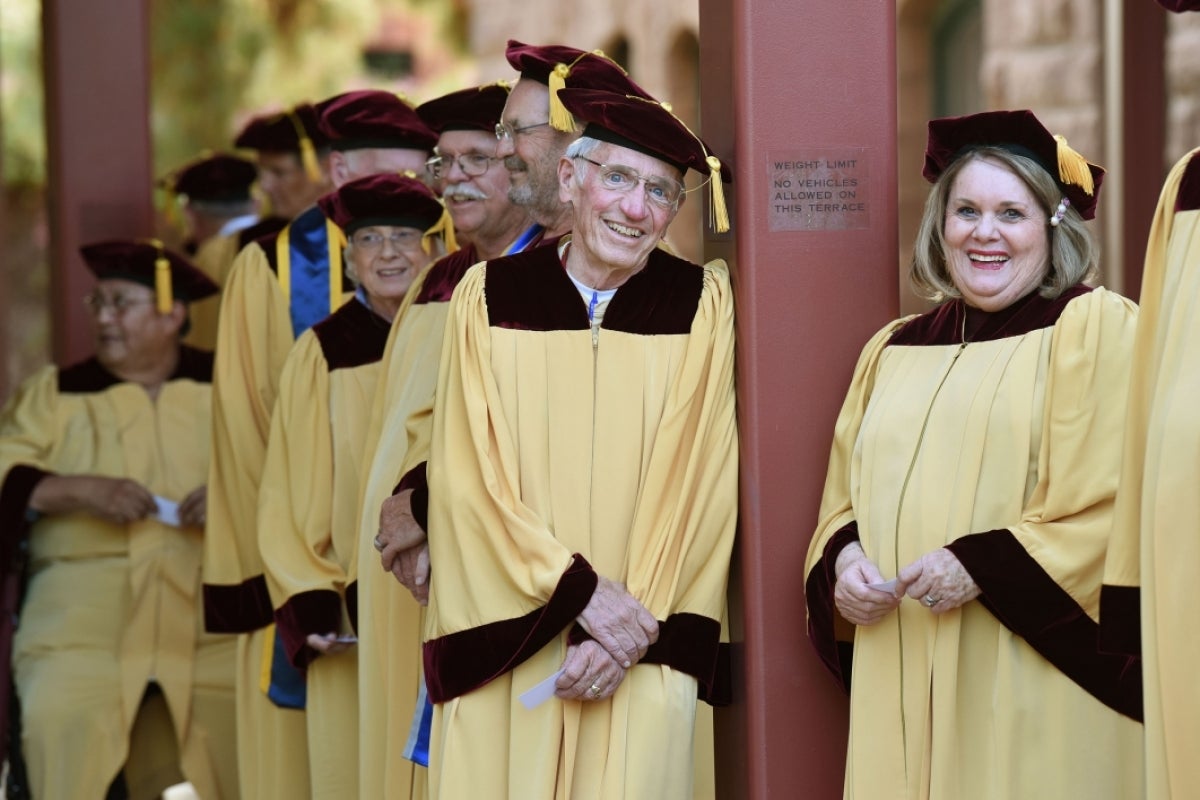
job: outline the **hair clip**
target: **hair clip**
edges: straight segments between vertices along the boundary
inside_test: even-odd
[[[1057,227],[1061,222],[1065,214],[1067,209],[1070,205],[1070,201],[1067,197],[1063,197],[1057,206],[1054,212],[1049,219],[1049,224],[1053,227]]]

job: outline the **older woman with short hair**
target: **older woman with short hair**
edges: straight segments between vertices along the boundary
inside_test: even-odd
[[[1093,218],[1103,173],[1049,133],[1029,111],[1000,111],[931,122],[924,175],[934,182],[917,243],[911,277],[919,292],[941,304],[926,314],[889,323],[866,344],[837,424],[820,516],[806,565],[810,637],[827,665],[850,692],[851,729],[846,768],[845,797],[932,798],[1124,798],[1141,796],[1141,672],[1135,660],[1097,650],[1099,592],[1120,462],[1124,405],[1136,311],[1131,301],[1081,282],[1095,271],[1097,249],[1084,221]]]
[[[357,573],[359,482],[367,429],[388,332],[415,278],[430,260],[432,248],[427,236],[445,213],[439,199],[417,179],[384,173],[353,181],[318,200],[323,213],[347,235],[346,270],[358,286],[354,299],[299,337],[282,371],[259,495],[259,542],[279,636],[287,660],[307,676],[291,697],[284,682],[272,682],[273,699],[306,707],[312,799],[358,797],[358,722],[357,655],[353,647],[357,608],[353,579]]]

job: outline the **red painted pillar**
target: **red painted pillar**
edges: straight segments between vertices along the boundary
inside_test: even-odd
[[[93,283],[78,254],[80,244],[103,238],[150,236],[153,229],[151,155],[149,107],[148,8],[145,0],[43,0],[43,17],[50,242],[53,354],[59,364],[77,360],[93,350],[81,300]]]
[[[1136,300],[1139,296],[1147,241],[1159,195],[1168,167],[1163,156],[1166,139],[1165,38],[1167,13],[1157,4],[1146,2],[1122,3],[1121,14],[1122,56],[1122,96],[1120,143],[1122,171],[1122,215],[1118,223],[1122,225],[1123,294]]]
[[[721,798],[835,798],[841,795],[847,723],[846,701],[809,646],[805,630],[803,564],[816,519],[835,419],[861,348],[872,333],[898,313],[895,10],[894,0],[700,0],[702,131],[715,150],[730,161],[737,175],[732,197],[733,234],[707,237],[706,257],[726,256],[733,266],[738,304],[738,372],[742,451],[742,487],[739,562],[732,589],[731,627],[735,641],[735,706],[718,712],[718,780]]]

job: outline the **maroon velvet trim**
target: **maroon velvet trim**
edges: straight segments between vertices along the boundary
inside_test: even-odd
[[[1175,208],[1176,213],[1200,208],[1200,158],[1192,157],[1186,167],[1180,183],[1176,199]]]
[[[286,226],[288,222],[286,218],[272,216],[263,219],[248,227],[237,232],[237,241],[239,250],[257,239],[276,234]]]
[[[17,464],[10,468],[0,484],[0,575],[7,575],[14,570],[14,555],[21,542],[28,535],[27,513],[29,509],[29,499],[41,480],[54,474],[36,467],[22,464]]]
[[[731,692],[730,665],[731,654],[727,644],[723,647],[720,641],[720,623],[716,620],[697,614],[683,612],[670,615],[667,620],[659,622],[659,637],[638,663],[665,665],[698,679],[698,698],[712,705],[729,705]],[[593,638],[577,622],[568,634],[569,644],[576,644]]]
[[[212,380],[214,360],[214,354],[210,351],[197,349],[186,345],[181,345],[178,362],[174,371],[168,380],[175,380],[186,379],[201,383],[211,384]]]
[[[307,645],[306,639],[309,634],[324,634],[337,631],[340,625],[342,600],[336,591],[323,589],[303,592],[288,599],[274,614],[276,628],[283,643],[290,663],[299,670],[304,670],[320,653]]]
[[[94,356],[74,365],[59,370],[57,377],[57,387],[59,392],[65,394],[79,394],[99,392],[125,382],[104,368]],[[185,379],[203,383],[212,383],[213,355],[210,351],[196,349],[186,345],[180,345],[178,363],[167,381]]]
[[[989,341],[1023,335],[1032,331],[1053,326],[1071,301],[1092,291],[1092,287],[1077,283],[1052,300],[1044,298],[1034,291],[1002,310],[990,313],[968,308],[961,298],[949,301],[907,323],[896,331],[889,340],[889,346],[942,346],[962,343],[964,330],[964,314],[966,314],[966,337],[969,342]]]
[[[809,573],[805,589],[809,617],[808,624],[808,637],[823,662],[846,692],[850,690],[852,643],[837,641],[835,633],[835,622],[838,616],[834,601],[834,592],[836,581],[835,567],[838,556],[846,546],[859,541],[859,534],[856,521],[851,521],[837,531],[826,545],[821,558]]]
[[[1142,719],[1142,668],[1140,658],[1100,651],[1099,627],[1084,611],[1039,565],[1008,530],[1002,529],[960,537],[946,547],[960,560],[982,591],[979,600],[1002,624],[1018,635],[1066,676],[1107,706],[1138,721]]]
[[[346,303],[328,317],[313,326],[313,330],[320,344],[330,371],[346,368],[352,368],[377,362],[382,359],[390,329],[390,323],[376,314],[356,299]]]
[[[211,633],[249,633],[273,622],[273,611],[264,575],[258,575],[236,585],[224,585],[204,584],[202,588],[206,630]]]
[[[427,478],[427,462],[421,462],[402,477],[392,494],[397,494],[402,491],[409,489],[413,490],[410,500],[411,512],[415,520],[422,530],[428,532],[428,516],[429,490]]]
[[[576,553],[573,562],[563,575],[546,605],[518,618],[490,623],[428,641],[424,646],[424,663],[428,695],[432,702],[441,703],[475,690],[521,664],[570,626],[587,605],[597,585],[598,576],[587,561]]]
[[[479,261],[474,245],[469,245],[440,259],[431,267],[424,280],[417,296],[412,305],[449,302],[454,290],[469,268]]]
[[[1100,611],[1100,647],[1102,651],[1141,657],[1140,598],[1140,591],[1138,587],[1130,587],[1105,585],[1101,588]]]
[[[357,586],[357,580],[347,585],[345,592],[345,602],[350,622],[353,630],[357,636],[358,633],[358,609]]]
[[[277,241],[279,237],[282,233],[282,229],[255,239],[253,243],[259,246],[263,252],[269,267],[273,273],[278,274]]]
[[[587,309],[579,292],[564,270],[555,245],[546,245],[488,263],[485,288],[490,325],[501,328],[536,331],[585,330],[589,328]],[[687,334],[691,330],[703,288],[703,268],[655,248],[650,254],[646,266],[617,290],[604,313],[601,328],[643,335]]]
[[[58,392],[66,394],[92,393],[102,391],[122,382],[121,379],[106,370],[94,356],[84,361],[58,371],[57,380]]]

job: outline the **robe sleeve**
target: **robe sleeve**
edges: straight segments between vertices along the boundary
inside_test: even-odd
[[[705,265],[704,283],[697,315],[688,337],[688,345],[657,430],[642,483],[631,533],[627,582],[629,590],[660,622],[660,637],[643,658],[644,663],[664,663],[697,678],[701,698],[716,705],[728,702],[728,651],[721,648],[730,561],[737,527],[739,456],[734,371],[735,359],[734,304],[727,268],[722,260]]]
[[[859,432],[873,389],[879,360],[895,330],[904,324],[908,318],[892,322],[876,333],[863,348],[855,368],[851,383],[836,422],[825,485],[820,506],[817,529],[810,542],[805,568],[806,581],[805,588],[808,617],[808,636],[822,660],[848,691],[854,626],[839,615],[834,605],[833,592],[836,581],[833,569],[837,557],[845,546],[858,540],[856,518],[851,499],[851,472]]]
[[[518,593],[529,611],[547,604],[575,557],[554,536],[542,519],[522,502],[516,445],[509,437],[509,426],[498,417],[503,406],[491,369],[489,320],[484,289],[486,264],[472,269],[457,288],[449,308],[436,394],[429,477],[435,499],[431,504],[432,556],[435,563],[458,558],[450,551],[440,560],[441,542],[450,542],[448,535],[438,535],[438,529],[455,531],[457,539],[467,539],[457,532],[470,531],[470,542],[479,549],[472,558],[494,563],[491,576],[477,575],[468,581],[454,581],[454,592],[463,600],[454,605],[487,609],[490,598]],[[568,618],[573,619],[587,602],[595,583],[594,577],[581,603]],[[450,626],[441,633],[451,633],[462,623],[444,620]]]
[[[1142,652],[1141,610],[1142,601],[1143,547],[1153,550],[1153,542],[1143,540],[1152,535],[1153,517],[1153,500],[1146,494],[1155,481],[1146,477],[1149,470],[1157,471],[1161,466],[1148,460],[1148,438],[1153,415],[1164,413],[1161,404],[1170,393],[1169,376],[1161,371],[1166,350],[1181,346],[1171,338],[1178,335],[1184,324],[1178,304],[1181,298],[1194,296],[1195,288],[1182,283],[1200,261],[1200,239],[1195,230],[1200,217],[1193,212],[1181,218],[1177,213],[1184,178],[1197,171],[1198,148],[1184,156],[1167,175],[1149,235],[1140,299],[1141,310],[1134,345],[1120,483],[1115,504],[1113,531],[1107,554],[1100,617],[1102,645],[1106,650],[1136,655]],[[1165,453],[1173,448],[1156,443],[1152,449]],[[1191,450],[1180,450],[1182,459],[1193,458]],[[1167,560],[1181,554],[1163,553]]]
[[[0,574],[7,574],[16,548],[27,531],[27,518],[29,498],[40,481],[53,473],[50,464],[57,434],[54,414],[57,407],[57,369],[46,367],[25,381],[0,414],[0,569]]]
[[[212,460],[209,478],[204,560],[204,594],[206,627],[212,632],[247,632],[271,623],[272,609],[262,570],[256,531],[258,491],[279,376],[293,340],[288,304],[260,246],[253,242],[238,255],[223,294],[214,367]]]
[[[302,335],[287,360],[282,373],[260,485],[257,532],[267,584],[274,605],[277,627],[293,665],[303,669],[318,653],[305,644],[308,634],[336,632],[341,624],[342,593],[348,576],[333,556],[332,538],[333,522],[334,462],[330,410],[330,373],[316,333],[310,330]]]
[[[1038,455],[1036,482],[1025,505],[1020,523],[1009,528],[967,535],[948,544],[983,592],[979,601],[1005,625],[1066,674],[1111,707],[1137,719],[1141,713],[1140,664],[1133,658],[1100,654],[1097,622],[1105,558],[1113,519],[1114,499],[1121,467],[1121,451],[1132,347],[1137,315],[1136,305],[1102,288],[1069,303],[1054,328],[1046,386],[1044,431]]]
[[[651,459],[643,477],[631,540],[628,586],[631,592],[660,620],[673,614],[690,613],[718,621],[724,616],[725,588],[737,519],[738,441],[734,371],[734,302],[724,261],[707,265],[699,310],[689,336],[689,343],[654,437]]]

